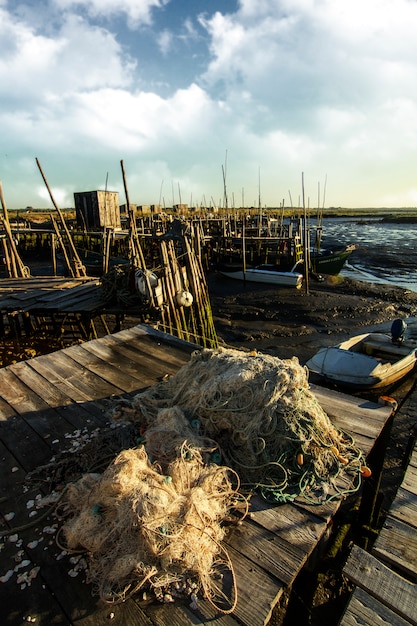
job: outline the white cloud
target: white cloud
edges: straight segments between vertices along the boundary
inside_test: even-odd
[[[29,109],[38,101],[42,101],[46,106],[50,97],[58,97],[62,94],[88,89],[96,89],[106,85],[127,87],[131,80],[131,74],[135,63],[130,59],[122,56],[122,50],[112,34],[102,29],[89,26],[78,16],[68,16],[54,38],[36,33],[24,22],[16,22],[4,11],[0,20],[0,93],[2,98],[10,99],[20,98],[20,107]]]
[[[122,90],[102,90],[77,95],[68,106],[68,123],[74,132],[90,144],[92,153],[99,144],[103,150],[114,150],[117,145],[117,151],[127,154],[143,154],[154,160],[162,153],[171,155],[176,152],[187,161],[181,150],[189,149],[190,155],[193,151],[192,143],[197,136],[200,140],[206,133],[201,127],[201,123],[204,118],[208,129],[212,128],[211,119],[213,115],[212,105],[202,90],[194,84],[186,90],[179,90],[170,99],[164,99],[152,93],[139,92],[130,94]]]
[[[206,89],[221,94],[225,102],[256,136],[257,145],[261,136],[279,138],[280,144],[274,149],[271,142],[269,153],[275,162],[280,162],[277,155],[282,147],[294,166],[322,166],[323,170],[339,168],[334,174],[343,181],[342,169],[352,167],[355,174],[363,175],[371,162],[378,169],[384,185],[389,184],[390,177],[399,174],[391,164],[393,157],[399,162],[412,157],[415,138],[417,87],[417,41],[413,30],[417,20],[417,3],[406,0],[353,0],[349,2],[335,2],[331,0],[241,0],[239,12],[233,16],[217,13],[209,19],[201,17],[201,22],[210,34],[212,58],[202,82]]]
[[[208,87],[223,84],[225,94],[243,88],[268,103],[271,110],[288,110],[289,105],[314,112],[314,105],[326,99],[336,102],[351,100],[365,104],[364,98],[376,99],[386,94],[390,88],[417,95],[417,81],[410,82],[415,75],[415,59],[417,55],[417,41],[413,30],[417,19],[417,3],[406,0],[353,0],[349,2],[337,2],[333,0],[309,1],[279,0],[264,2],[257,0],[242,0],[241,9],[234,17],[217,13],[210,19],[200,18],[212,38],[212,59],[204,78]]]
[[[179,180],[185,196],[222,195],[221,164],[227,149],[230,162],[228,177],[230,192],[240,197],[243,185],[248,202],[256,200],[260,167],[264,202],[277,203],[290,187],[296,197],[302,170],[314,185],[328,173],[329,187],[339,196],[328,201],[335,205],[344,204],[343,194],[355,195],[355,187],[361,190],[378,185],[378,198],[415,197],[412,170],[417,133],[417,39],[413,30],[417,19],[417,3],[410,0],[241,0],[235,14],[218,12],[198,17],[210,43],[210,58],[202,56],[203,39],[194,27],[196,16],[184,13],[175,25],[157,22],[167,0],[49,0],[55,8],[50,20],[29,18],[29,8],[18,2],[19,13],[13,15],[0,7],[0,118],[4,154],[0,169],[7,176],[18,170],[26,186],[36,153],[57,168],[56,187],[64,192],[89,180],[88,187],[103,183],[106,171],[124,157],[137,188],[145,201],[156,201],[161,179]],[[148,58],[155,73],[149,80],[170,83],[168,96],[157,93],[154,84],[143,82]],[[126,17],[131,27],[146,25],[148,40],[117,29]],[[187,52],[176,66],[180,39],[187,44]],[[184,67],[197,59],[188,75],[197,78],[184,81]],[[24,155],[12,161],[14,151]]]
[[[173,34],[165,28],[158,36],[157,34],[157,40],[160,51],[165,57],[171,49],[173,42]]]
[[[140,24],[151,24],[152,20],[152,13],[154,9],[160,9],[171,0],[52,0],[58,8],[68,10],[75,10],[84,9],[91,17],[100,17],[109,18],[119,15],[126,15],[126,16],[131,27],[136,27]]]

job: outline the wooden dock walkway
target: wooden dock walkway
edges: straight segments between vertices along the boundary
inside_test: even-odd
[[[63,310],[77,312],[94,312],[103,308],[103,302],[100,295],[100,279],[87,277],[78,278],[37,277],[39,278],[32,278],[2,279],[0,283],[0,312],[4,314],[11,313],[29,313],[33,311],[40,313],[49,311],[54,312]]]
[[[153,626],[188,626],[207,623],[217,626],[262,626],[267,623],[283,591],[291,585],[323,537],[340,504],[337,500],[314,506],[298,501],[277,506],[270,506],[256,496],[251,501],[251,515],[227,535],[226,544],[236,575],[238,602],[232,615],[219,614],[207,601],[199,600],[197,611],[181,603],[144,605],[132,598],[116,606],[105,605],[94,596],[82,577],[69,575],[68,559],[58,560],[60,552],[48,528],[48,519],[39,519],[38,524],[27,528],[27,523],[34,522],[33,503],[39,495],[39,488],[23,490],[26,475],[50,461],[51,457],[75,442],[74,433],[90,433],[108,426],[107,413],[117,398],[133,395],[176,371],[188,361],[195,346],[143,325],[0,369],[0,449],[2,464],[0,479],[0,512],[11,528],[24,527],[1,540],[0,565],[0,624],[11,626],[31,620],[38,624],[58,624],[84,626],[107,624]],[[359,447],[367,456],[392,415],[392,408],[314,386],[316,398],[336,425],[353,435]]]
[[[403,481],[390,508],[389,513],[370,553],[357,546],[353,548],[344,569],[344,573],[356,586],[339,626],[348,626],[389,624],[395,626],[417,625],[417,442],[413,450]]]
[[[102,292],[100,282],[97,278],[73,278],[40,277],[32,278],[1,279],[0,284],[0,337],[18,338],[25,335],[30,336],[39,331],[49,330],[52,334],[63,333],[65,325],[78,328],[79,336],[85,340],[93,337],[94,319],[103,314],[105,307],[101,296]]]

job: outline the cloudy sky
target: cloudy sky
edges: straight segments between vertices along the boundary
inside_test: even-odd
[[[0,0],[0,112],[1,146],[0,178],[8,208],[52,206],[35,159],[39,161],[57,202],[62,208],[74,206],[73,192],[107,188],[120,192],[120,203],[125,201],[121,165],[123,160],[130,201],[137,204],[160,203],[168,207],[180,201],[197,206],[223,202],[223,173],[230,206],[261,206],[299,205],[303,179],[306,205],[348,207],[417,206],[417,0]]]

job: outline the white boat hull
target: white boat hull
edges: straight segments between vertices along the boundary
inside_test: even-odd
[[[416,362],[416,349],[414,345],[400,344],[393,343],[388,335],[377,333],[366,333],[352,338],[335,346],[321,349],[306,363],[309,370],[334,383],[358,389],[381,389],[392,385],[411,372]]]
[[[245,271],[241,270],[220,270],[220,273],[224,276],[238,280],[268,284],[300,288],[302,284],[303,280],[302,274],[295,272],[282,272],[270,270],[264,270],[256,268],[250,268]]]

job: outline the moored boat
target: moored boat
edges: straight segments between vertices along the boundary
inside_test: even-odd
[[[321,348],[306,364],[309,370],[319,375],[325,380],[341,386],[357,390],[379,390],[387,388],[398,382],[413,370],[417,358],[416,353],[417,347],[414,342],[404,341],[402,338],[407,327],[403,320],[394,320],[391,330],[391,335],[373,332],[355,336],[334,346]]]
[[[245,281],[282,286],[301,288],[303,281],[303,275],[297,271],[297,265],[290,271],[278,271],[274,265],[264,265],[243,269],[242,266],[225,265],[218,268],[219,273],[229,278]]]
[[[310,265],[313,272],[317,274],[336,275],[340,273],[345,263],[357,247],[354,243],[341,248],[317,250],[317,249],[310,250]]]

